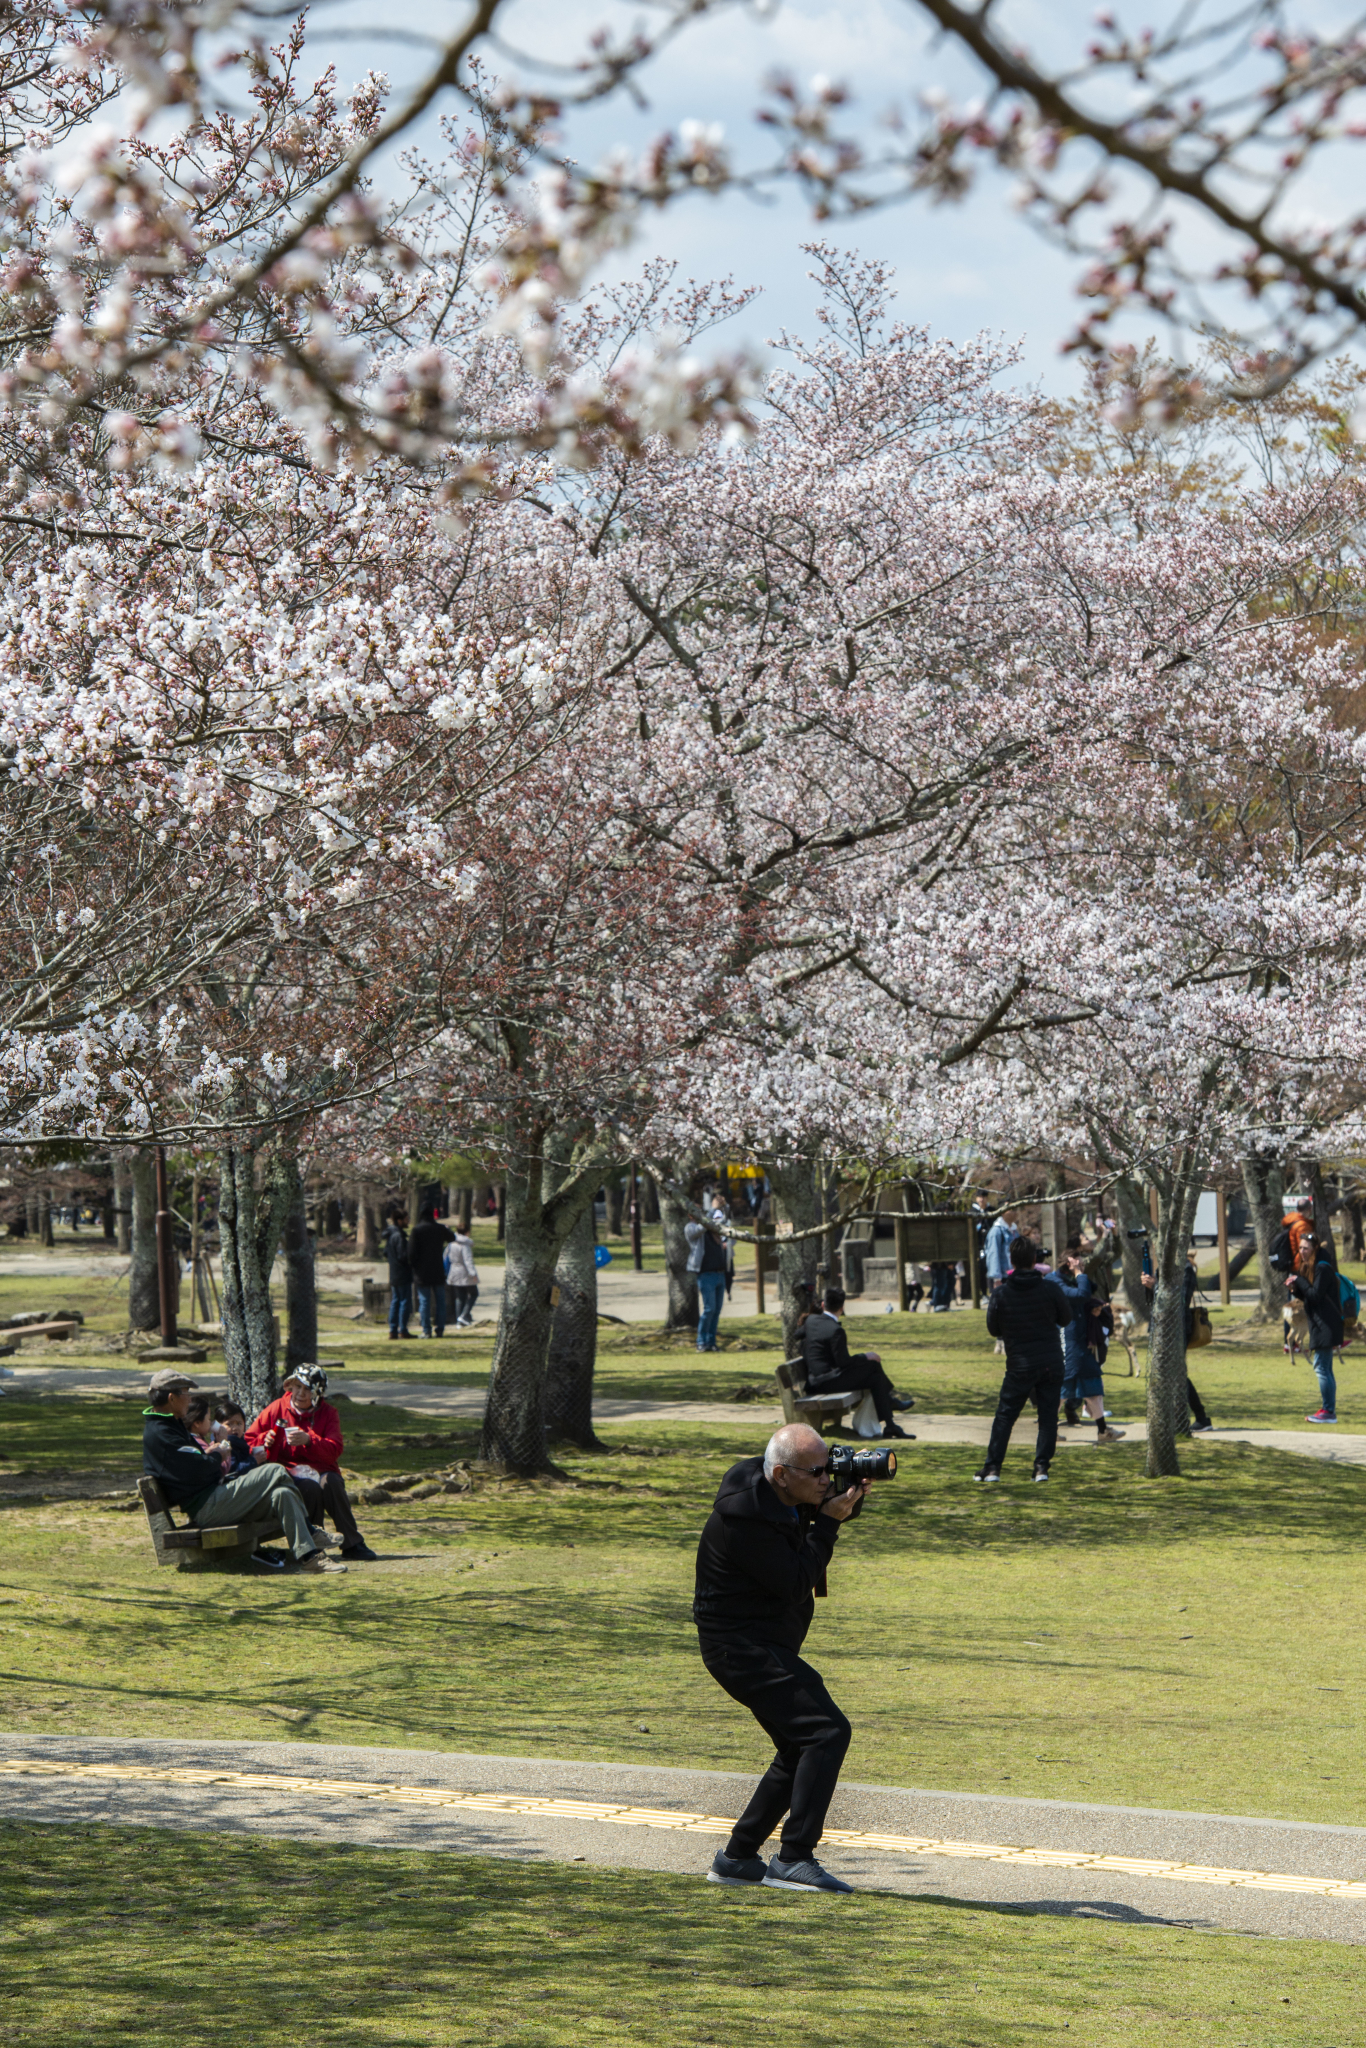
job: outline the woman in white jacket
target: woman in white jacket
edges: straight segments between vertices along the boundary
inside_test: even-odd
[[[453,1326],[467,1328],[472,1326],[472,1313],[479,1291],[473,1244],[470,1235],[457,1226],[453,1239],[445,1249],[444,1257]]]

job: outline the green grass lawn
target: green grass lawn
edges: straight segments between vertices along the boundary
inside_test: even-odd
[[[741,1287],[722,1318],[720,1354],[699,1357],[688,1338],[664,1343],[652,1325],[600,1326],[597,1383],[601,1395],[616,1399],[725,1402],[741,1387],[768,1383],[781,1354],[781,1326],[776,1316],[756,1317]],[[926,1412],[988,1414],[994,1405],[1002,1371],[980,1311],[958,1308],[947,1316],[851,1313],[848,1324],[851,1347],[879,1350],[893,1378]],[[1277,1328],[1250,1331],[1245,1308],[1220,1309],[1215,1300],[1210,1308],[1217,1341],[1192,1357],[1192,1373],[1217,1424],[1234,1427],[1303,1429],[1306,1412],[1318,1405],[1317,1385],[1307,1359],[1285,1357]],[[350,1320],[357,1303],[324,1274],[320,1284],[320,1350],[344,1358],[348,1373],[475,1387],[485,1384],[493,1348],[494,1322],[440,1341],[391,1344],[383,1326]],[[22,1363],[90,1364],[114,1370],[128,1363],[123,1354],[98,1347],[126,1325],[125,1261],[107,1261],[89,1232],[58,1246],[63,1255],[83,1248],[91,1255],[89,1276],[54,1280],[9,1272],[0,1244],[0,1314],[23,1308],[70,1306],[84,1311],[87,1333],[70,1343],[30,1343],[21,1352]],[[1366,1343],[1358,1342],[1339,1365],[1339,1411],[1344,1429],[1366,1430]],[[1120,1423],[1144,1414],[1146,1382],[1129,1376],[1123,1348],[1115,1345],[1107,1372],[1107,1401]],[[479,1259],[486,1264],[502,1262],[491,1220],[475,1224]],[[658,1227],[646,1242],[646,1270],[663,1268]],[[1347,1270],[1366,1293],[1366,1268],[1347,1264]],[[211,1351],[205,1376],[222,1371],[221,1357]],[[23,1240],[13,1250],[34,1250]]]
[[[910,2041],[928,2048],[1018,2048],[1067,2033],[1079,2048],[1205,2048],[1338,2048],[1357,2036],[1366,1965],[1360,1951],[1320,1942],[1273,1942],[866,1894],[837,1901],[724,1891],[676,1877],[129,1828],[0,1826],[0,1990],[7,2008],[5,2040],[32,2048],[64,2048],[75,2037],[101,2048],[254,2048],[271,2041],[303,2048],[419,2048],[476,2043],[494,2048],[564,2048],[625,2040],[676,2048],[786,2037],[830,2048]]]
[[[1366,1823],[1360,1764],[1366,1684],[1366,1472],[1238,1445],[1195,1445],[1181,1480],[1146,1481],[1136,1451],[1063,1453],[1048,1489],[1033,1488],[1020,1459],[999,1491],[973,1487],[974,1451],[908,1449],[901,1475],[842,1543],[810,1649],[856,1724],[848,1775],[863,1781]],[[752,1771],[764,1760],[757,1731],[702,1672],[688,1615],[694,1542],[722,1471],[763,1436],[738,1409],[734,1426],[630,1428],[631,1450],[565,1460],[569,1484],[484,1482],[475,1493],[362,1510],[362,1527],[389,1562],[333,1582],[155,1570],[141,1518],[73,1500],[5,1500],[0,1575],[0,1722],[12,1729],[313,1739],[631,1760]],[[9,1473],[125,1475],[136,1466],[137,1402],[17,1401],[0,1405]],[[399,1440],[432,1430],[428,1421],[379,1407],[344,1410],[350,1472],[372,1476],[449,1464],[461,1445],[425,1449]]]

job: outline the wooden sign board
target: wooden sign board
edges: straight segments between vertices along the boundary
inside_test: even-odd
[[[905,1256],[919,1264],[941,1261],[956,1262],[967,1257],[971,1220],[967,1214],[911,1216],[905,1220]]]

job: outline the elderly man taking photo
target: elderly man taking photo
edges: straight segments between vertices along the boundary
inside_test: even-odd
[[[704,1665],[725,1691],[749,1709],[776,1747],[775,1758],[708,1874],[710,1882],[841,1893],[853,1889],[820,1866],[815,1854],[851,1735],[850,1725],[816,1672],[800,1655],[841,1524],[859,1510],[870,1481],[863,1480],[832,1498],[827,1448],[817,1431],[804,1424],[788,1424],[773,1436],[763,1457],[741,1460],[726,1474],[698,1546],[694,1613]],[[785,1814],[778,1852],[766,1866],[758,1852]]]

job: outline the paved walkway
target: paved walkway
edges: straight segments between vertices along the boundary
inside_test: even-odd
[[[747,1437],[768,1434],[783,1419],[779,1403],[688,1403],[598,1397],[593,1401],[594,1420],[604,1425],[692,1422],[735,1424]],[[453,1420],[482,1418],[485,1398],[484,1380],[467,1387],[434,1385],[420,1380],[372,1379],[336,1375],[330,1391],[357,1405],[372,1403],[397,1406],[416,1414]],[[19,1392],[80,1394],[127,1393],[142,1389],[143,1372],[132,1365],[102,1368],[19,1365],[4,1369],[0,1385]],[[1193,1443],[1242,1442],[1318,1458],[1325,1462],[1366,1466],[1366,1435],[1325,1428],[1314,1430],[1217,1429]],[[920,1444],[986,1446],[992,1425],[990,1415],[923,1414],[915,1410],[902,1419]],[[1058,1438],[1060,1448],[1096,1448],[1094,1426],[1075,1429],[1062,1426]],[[1011,1445],[1016,1456],[1028,1456],[1033,1443],[1033,1416],[1028,1410],[1017,1425]],[[1147,1426],[1144,1420],[1125,1420],[1120,1425],[1132,1443],[1146,1442]],[[210,1364],[200,1370],[201,1383],[211,1387],[222,1371]]]
[[[188,1742],[0,1735],[0,1814],[66,1826],[101,1822],[351,1843],[673,1872],[700,1879],[754,1781],[734,1774],[525,1758],[255,1742]],[[1366,1830],[1259,1819],[849,1784],[839,1790],[822,1850],[828,1864],[863,1889],[1012,1905],[1048,1913],[1366,1943]]]

